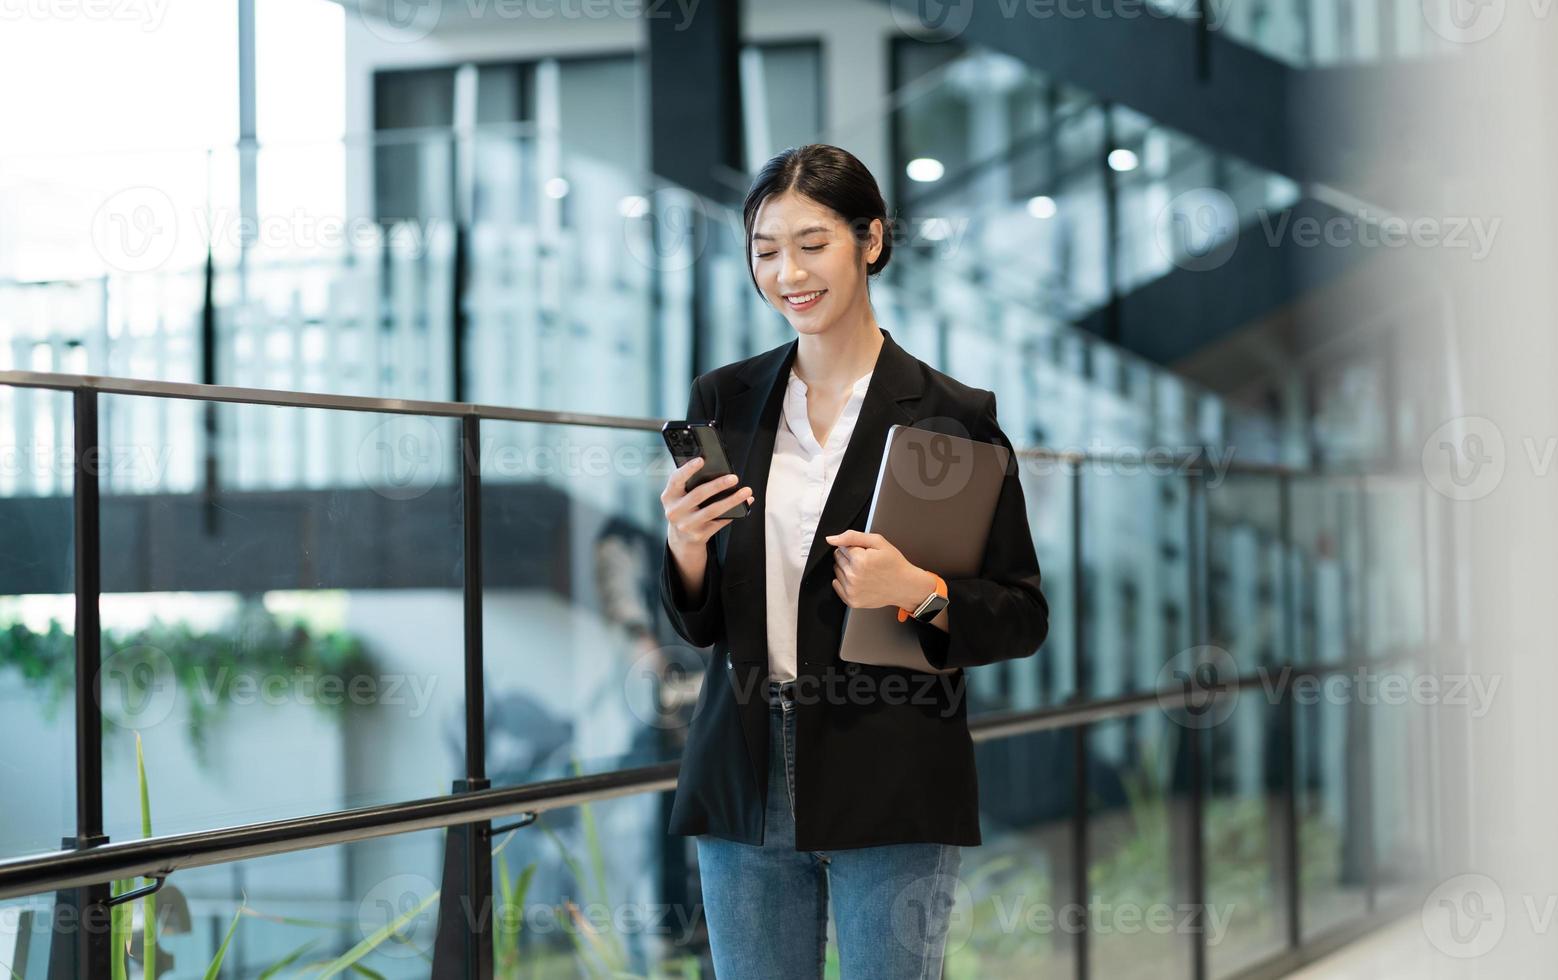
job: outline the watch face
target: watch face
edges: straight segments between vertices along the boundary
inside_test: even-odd
[[[923,622],[928,622],[934,619],[948,603],[948,598],[938,595],[929,598],[928,603],[920,614],[916,618]]]

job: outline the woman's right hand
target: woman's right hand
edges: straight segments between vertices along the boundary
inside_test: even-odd
[[[698,456],[671,472],[661,496],[667,527],[667,543],[677,555],[701,554],[706,541],[735,519],[718,517],[743,501],[750,505],[754,498],[749,486],[714,503],[708,503],[709,499],[730,489],[738,481],[735,475],[708,481],[688,491],[686,484],[691,475],[704,465],[704,457]]]

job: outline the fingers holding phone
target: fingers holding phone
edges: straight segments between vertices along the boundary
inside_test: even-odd
[[[674,548],[700,546],[714,534],[730,524],[735,518],[721,516],[739,507],[743,512],[755,499],[750,487],[742,487],[732,493],[739,480],[733,473],[696,483],[689,489],[688,485],[705,464],[704,456],[696,456],[676,468],[669,476],[661,497],[668,528],[668,543]]]

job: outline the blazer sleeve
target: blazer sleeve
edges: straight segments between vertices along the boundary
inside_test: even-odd
[[[671,624],[678,634],[696,647],[708,647],[725,636],[725,627],[721,596],[721,571],[715,548],[715,535],[706,542],[707,558],[699,602],[695,604],[690,601],[676,568],[668,541],[662,539],[662,555],[659,583],[661,601]],[[702,420],[711,418],[702,391],[702,376],[694,379],[686,419]]]
[[[928,661],[939,669],[949,667],[966,668],[1034,655],[1048,634],[1049,607],[1041,588],[1041,576],[1028,519],[1016,454],[1013,450],[998,499],[978,577],[945,578],[949,600],[946,609],[948,630],[910,619]],[[995,395],[992,391],[971,438],[1014,448],[997,423]]]

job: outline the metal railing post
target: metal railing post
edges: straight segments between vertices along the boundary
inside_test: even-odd
[[[101,449],[99,445],[97,392],[87,390],[73,391],[74,425],[74,478],[75,678],[76,836],[64,839],[61,847],[81,850],[108,843],[103,833],[100,597],[101,569],[99,486]],[[78,977],[107,977],[110,972],[110,882],[104,881],[57,892],[49,965],[49,980],[73,980]]]
[[[431,975],[436,980],[492,980],[494,966],[492,939],[493,918],[491,821],[486,820],[449,827],[446,836],[438,924]],[[482,591],[480,417],[468,415],[461,418],[459,438],[462,494],[465,735],[465,777],[454,782],[454,794],[484,790],[491,786],[485,770],[485,701]]]

